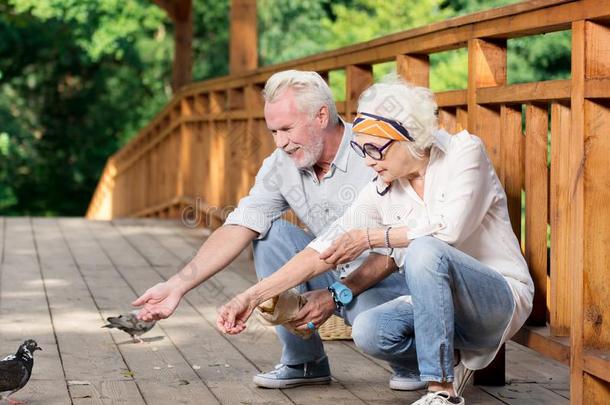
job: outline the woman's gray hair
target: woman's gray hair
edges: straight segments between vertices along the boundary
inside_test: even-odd
[[[415,158],[422,158],[436,140],[434,135],[438,125],[437,115],[437,105],[435,101],[433,92],[427,88],[414,86],[395,74],[386,76],[380,83],[374,84],[361,94],[358,105],[358,111],[377,115],[397,121],[403,125],[414,139],[413,142],[406,141],[402,142]]]
[[[273,74],[267,81],[262,93],[266,103],[272,103],[285,89],[290,88],[295,92],[295,101],[299,110],[308,114],[313,118],[318,112],[322,106],[327,106],[329,114],[329,125],[333,125],[337,124],[339,119],[332,93],[328,85],[318,73],[313,71],[286,70]]]

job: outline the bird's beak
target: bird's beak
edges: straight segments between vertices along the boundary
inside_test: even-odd
[[[37,346],[34,348],[34,351],[38,350],[43,351],[43,349],[41,347]]]

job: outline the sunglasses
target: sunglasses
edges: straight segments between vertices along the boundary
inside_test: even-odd
[[[383,160],[384,156],[384,152],[395,140],[390,140],[386,143],[380,147],[372,143],[366,143],[361,146],[355,141],[350,141],[350,145],[357,154],[359,156],[363,158],[367,155],[375,160]]]

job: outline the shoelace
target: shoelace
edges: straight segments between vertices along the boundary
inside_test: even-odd
[[[429,393],[428,393],[426,398],[425,399],[424,405],[434,405],[437,399],[441,399],[441,403],[444,401],[448,401],[449,396],[450,397],[448,393],[444,391],[439,391],[441,392]],[[443,394],[445,395],[440,395]]]
[[[282,363],[278,364],[274,366],[274,370],[271,371],[270,374],[276,374],[278,373],[280,369],[284,367],[284,364],[280,364]]]

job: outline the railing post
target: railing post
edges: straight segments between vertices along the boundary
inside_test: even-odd
[[[225,201],[224,199],[226,186],[225,182],[226,176],[227,130],[227,120],[218,116],[227,109],[227,96],[226,91],[212,91],[210,95],[210,118],[209,123],[210,143],[208,187],[206,191],[209,203],[212,207],[212,213],[209,217],[211,227],[216,228],[222,224],[222,219],[215,215],[220,213]]]
[[[183,97],[180,101],[180,108],[181,114],[179,127],[178,168],[175,199],[179,200],[184,197],[193,195],[191,176],[193,172],[192,167],[192,158],[193,139],[194,133],[193,128],[193,124],[189,122],[185,122],[185,119],[192,117],[195,113],[196,107],[195,98],[192,96],[188,97]],[[181,213],[182,208],[179,202],[176,207],[172,207],[170,214],[172,218],[179,218]]]
[[[535,287],[535,292],[532,312],[528,320],[529,324],[545,326],[546,322],[547,307],[546,302],[547,267],[547,192],[548,188],[547,169],[548,111],[546,105],[531,103],[526,106],[525,164],[525,196],[526,200],[525,245],[525,256]]]
[[[468,87],[467,91],[468,111],[468,131],[478,136],[484,141],[489,156],[495,166],[500,178],[504,178],[501,163],[499,130],[501,123],[499,108],[480,105],[477,101],[477,88],[498,86],[506,84],[506,39],[495,40],[474,38],[468,41]],[[495,385],[505,385],[505,350],[503,346],[494,360],[486,369],[476,372],[474,378],[474,384]]]
[[[570,206],[569,199],[570,189],[568,180],[569,170],[568,166],[570,147],[569,141],[571,130],[571,113],[569,105],[559,102],[551,103],[551,167],[550,192],[551,256],[550,305],[550,330],[552,336],[569,336],[570,331],[571,305],[572,288],[569,276],[568,258],[569,254],[568,236],[569,230],[569,214]]]
[[[521,240],[521,197],[524,180],[524,139],[522,131],[522,122],[521,105],[516,106],[502,105],[500,114],[501,118],[500,137],[501,135],[501,158],[503,171],[500,178],[504,187],[506,193],[509,215],[513,231],[519,240]]]
[[[610,198],[610,170],[606,159],[610,152],[610,106],[608,90],[599,98],[590,96],[598,93],[597,86],[609,88],[610,72],[610,47],[610,28],[591,21],[576,21],[572,27],[572,84],[571,99],[572,119],[570,143],[571,148],[569,169],[570,189],[570,228],[568,233],[570,250],[569,267],[572,274],[573,298],[573,309],[571,323],[571,401],[575,404],[589,404],[607,400],[610,389],[610,360],[598,353],[607,353],[610,348],[610,322],[608,318],[608,303],[610,299],[608,264],[610,253],[610,215],[608,209]]]
[[[258,64],[258,46],[257,23],[257,7],[256,0],[231,0],[230,23],[230,74],[238,74],[249,70],[256,69]]]
[[[506,84],[506,40],[473,39],[468,42],[468,119],[468,131],[480,137],[484,141],[487,151],[499,174],[501,175],[500,156],[500,141],[499,136],[500,116],[498,107],[484,106],[477,103],[477,88],[498,86]]]
[[[348,121],[352,121],[357,107],[358,99],[361,93],[373,83],[373,78],[372,65],[348,65],[346,68],[346,89],[345,112],[345,119]]]
[[[396,58],[396,67],[397,73],[409,82],[415,85],[426,87],[430,87],[429,80],[429,69],[430,71],[429,56],[426,54],[409,54],[405,55],[398,55]]]

